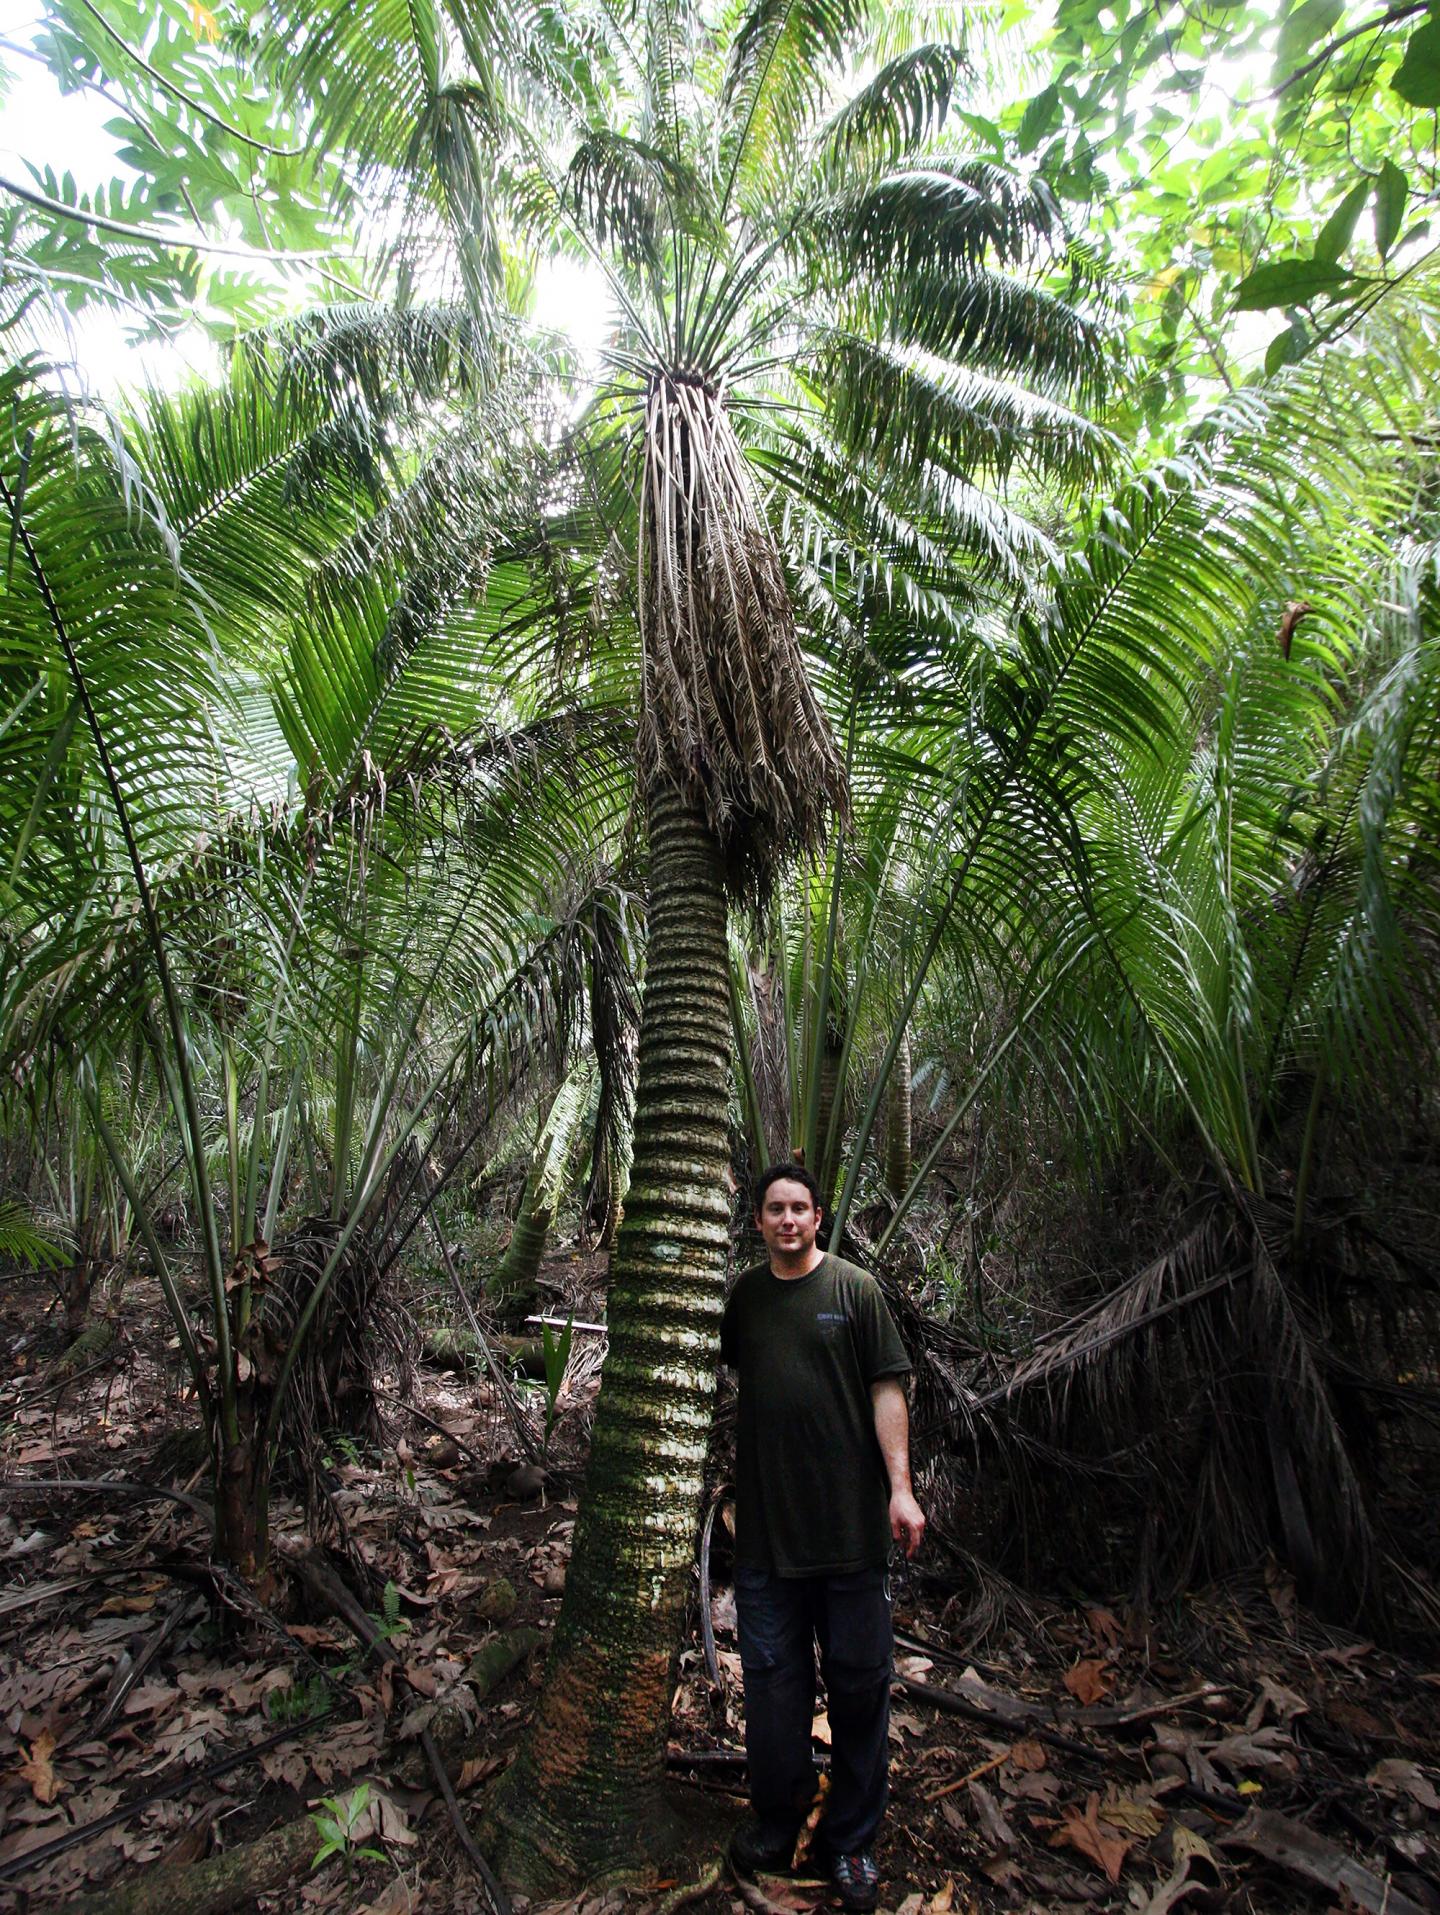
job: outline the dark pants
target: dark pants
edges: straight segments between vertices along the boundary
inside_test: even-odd
[[[752,1805],[762,1823],[779,1835],[797,1830],[813,1800],[817,1779],[810,1747],[815,1690],[814,1641],[818,1640],[831,1730],[831,1785],[823,1827],[825,1845],[833,1854],[851,1854],[872,1844],[888,1798],[888,1728],[892,1654],[891,1611],[886,1573],[879,1569],[841,1576],[791,1579],[737,1564],[735,1589],[745,1697],[746,1743]]]

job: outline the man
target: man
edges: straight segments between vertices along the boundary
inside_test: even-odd
[[[888,1795],[888,1728],[892,1643],[887,1561],[892,1539],[913,1556],[926,1525],[910,1484],[905,1376],[911,1367],[874,1278],[818,1248],[819,1189],[810,1172],[790,1163],[768,1168],[755,1187],[756,1220],[769,1260],[741,1275],[727,1303],[721,1334],[722,1360],[736,1367],[740,1385],[736,1470],[736,1597],[745,1700],[747,1754],[754,1816],[732,1841],[731,1856],[740,1873],[786,1868],[817,1788],[810,1738],[815,1696],[813,1638],[818,1638],[831,1734],[831,1784],[820,1834],[841,1907],[860,1912],[876,1907],[879,1877],[871,1850]]]

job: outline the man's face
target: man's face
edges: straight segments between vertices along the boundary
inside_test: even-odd
[[[787,1256],[813,1249],[821,1216],[804,1184],[785,1178],[778,1178],[766,1189],[761,1207],[756,1216],[757,1225],[768,1250]]]

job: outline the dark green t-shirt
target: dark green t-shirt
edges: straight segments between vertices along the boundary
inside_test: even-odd
[[[766,1263],[740,1276],[727,1303],[721,1330],[721,1359],[737,1368],[740,1386],[736,1470],[737,1562],[774,1569],[782,1577],[845,1573],[885,1565],[890,1545],[888,1480],[875,1430],[870,1385],[880,1377],[905,1375],[911,1366],[875,1279],[827,1252],[817,1268],[800,1279],[778,1279]]]

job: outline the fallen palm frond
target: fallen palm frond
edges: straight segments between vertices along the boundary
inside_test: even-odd
[[[1420,1535],[1408,1527],[1406,1498],[1424,1482],[1439,1402],[1429,1355],[1436,1336],[1435,1274],[1419,1249],[1409,1258],[1383,1254],[1340,1204],[1318,1208],[1297,1252],[1294,1207],[1245,1192],[1215,1190],[1192,1206],[1179,1235],[1133,1274],[1012,1362],[997,1379],[993,1358],[965,1360],[951,1330],[931,1353],[937,1326],[916,1309],[905,1327],[917,1364],[915,1447],[936,1539],[992,1555],[1001,1573],[1051,1574],[1062,1565],[1134,1585],[1142,1595],[1275,1556],[1291,1570],[1301,1596],[1325,1612],[1392,1631],[1434,1628]]]

